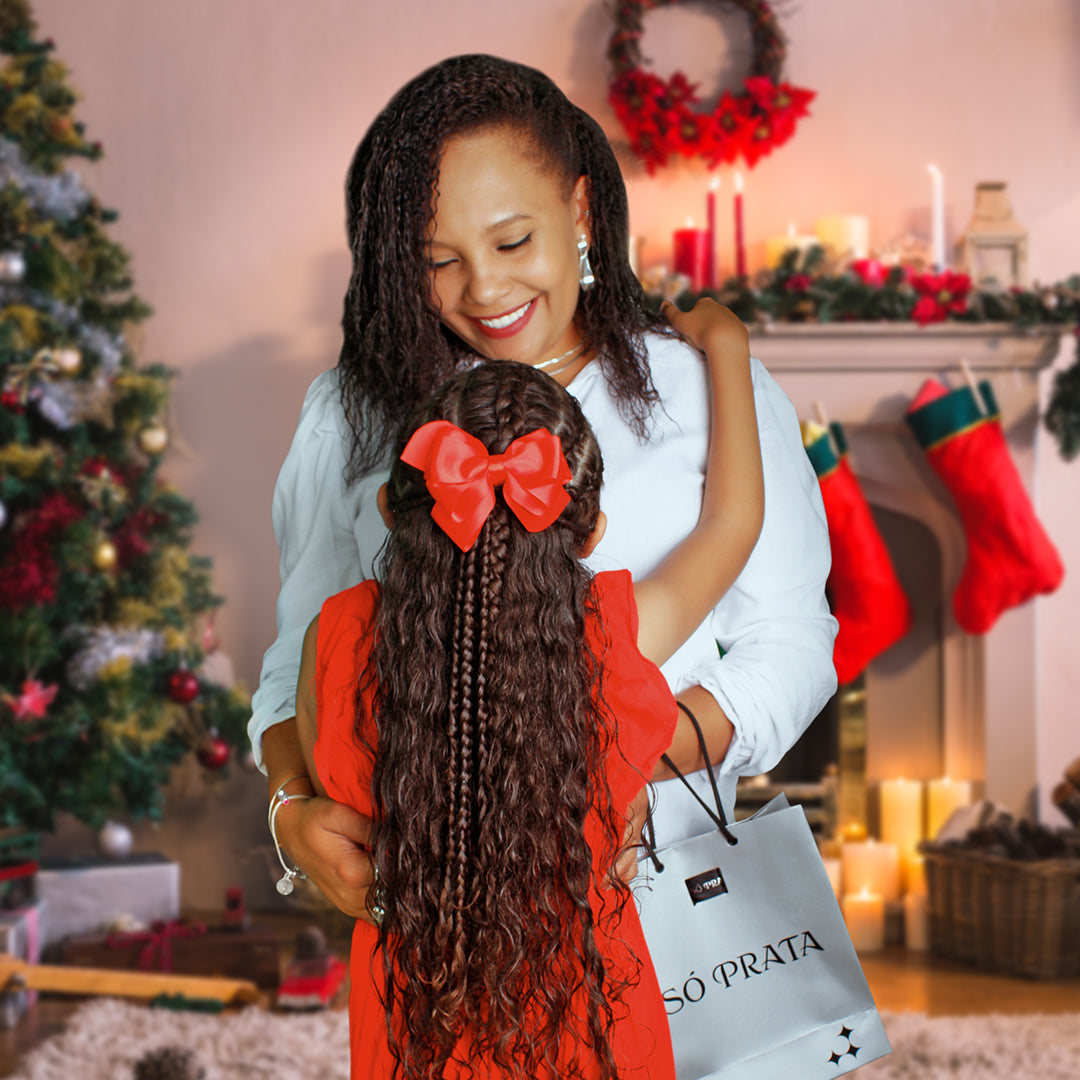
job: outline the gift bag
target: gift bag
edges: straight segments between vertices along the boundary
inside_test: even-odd
[[[727,826],[711,769],[716,807],[705,807],[718,827],[708,833],[668,846],[657,844],[650,821],[646,822],[642,868],[634,886],[643,928],[667,1008],[678,1080],[718,1077],[729,1080],[815,1080],[839,1076],[888,1053],[891,1049],[803,810],[779,796],[751,818]]]

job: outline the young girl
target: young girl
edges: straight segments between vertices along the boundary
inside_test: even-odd
[[[701,767],[696,741],[681,727],[675,701],[658,667],[694,629],[737,575],[755,543],[763,515],[762,481],[746,331],[727,310],[706,301],[675,322],[709,357],[712,423],[705,494],[698,526],[652,574],[633,585],[626,570],[590,574],[582,562],[603,535],[600,450],[577,402],[552,379],[526,364],[485,362],[451,380],[404,431],[380,504],[391,530],[379,583],[368,581],[328,599],[305,637],[297,698],[299,734],[316,789],[376,820],[373,855],[380,885],[371,923],[358,921],[353,939],[350,1017],[353,1077],[568,1077],[674,1076],[664,1005],[627,888],[613,872],[629,805],[667,749],[683,771]]]

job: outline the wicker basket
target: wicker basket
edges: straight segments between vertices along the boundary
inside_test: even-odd
[[[943,956],[967,962],[997,972],[1041,978],[1060,978],[1080,974],[1080,858],[1067,858],[1025,862],[968,850],[923,845],[928,884],[931,950]]]

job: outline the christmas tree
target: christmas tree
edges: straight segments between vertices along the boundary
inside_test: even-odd
[[[132,291],[129,255],[106,234],[116,215],[92,197],[72,162],[100,158],[101,146],[89,141],[72,113],[76,98],[50,41],[39,41],[26,0],[0,0],[0,823],[48,829],[61,810],[97,827],[110,815],[159,818],[171,767],[192,750],[207,769],[221,769],[232,746],[243,746],[248,708],[243,695],[214,684],[199,671],[212,644],[212,610],[222,601],[212,593],[209,562],[188,552],[194,508],[159,477],[159,463],[170,438],[166,418],[173,372],[159,365],[138,366],[125,334],[151,311]]]

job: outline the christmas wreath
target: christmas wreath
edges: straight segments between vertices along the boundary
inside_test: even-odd
[[[679,0],[619,0],[614,11],[615,29],[606,52],[613,68],[608,97],[630,140],[631,147],[651,174],[672,156],[703,159],[709,168],[743,159],[751,169],[763,157],[792,137],[799,119],[805,116],[816,93],[781,81],[787,45],[775,12],[765,0],[720,0],[746,14],[750,18],[753,47],[752,66],[741,93],[724,92],[713,111],[699,110],[696,88],[681,71],[665,80],[645,69],[641,48],[644,15],[653,9],[671,5]]]

